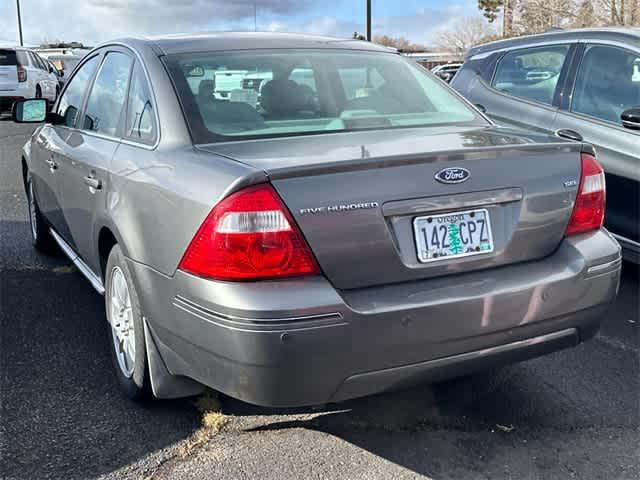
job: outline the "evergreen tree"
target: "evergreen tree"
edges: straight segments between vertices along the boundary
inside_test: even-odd
[[[463,250],[459,234],[459,230],[457,225],[453,223],[449,225],[448,232],[448,238],[450,245],[450,251],[454,254],[462,253]]]

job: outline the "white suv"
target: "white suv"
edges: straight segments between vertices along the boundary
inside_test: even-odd
[[[12,105],[16,100],[26,98],[44,98],[53,103],[56,99],[59,92],[59,85],[56,77],[52,72],[48,64],[36,53],[28,49],[20,47],[14,47],[6,48],[0,47],[0,112],[11,109]]]

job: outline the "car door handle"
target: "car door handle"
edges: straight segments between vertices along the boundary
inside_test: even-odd
[[[54,160],[53,161],[53,157],[52,157],[47,160],[46,161],[49,167],[52,172],[58,168],[58,166]]]
[[[92,188],[96,190],[101,190],[102,186],[102,181],[92,176],[85,176],[84,179],[85,184]]]
[[[556,130],[555,135],[561,137],[580,142],[584,140],[583,139],[582,135],[578,132],[574,130],[568,129],[558,129],[560,130]]]

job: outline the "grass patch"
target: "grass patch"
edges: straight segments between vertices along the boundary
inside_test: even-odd
[[[179,457],[184,459],[189,456],[198,448],[215,436],[227,422],[228,418],[222,413],[221,404],[215,392],[207,391],[196,399],[194,403],[201,413],[201,426],[179,447],[178,452]]]

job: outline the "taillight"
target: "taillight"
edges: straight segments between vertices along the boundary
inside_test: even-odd
[[[195,275],[208,278],[233,281],[244,280],[253,280],[319,274],[320,270],[310,249],[285,205],[270,184],[266,183],[244,189],[229,196],[216,205],[205,220],[188,247],[179,265],[180,269]]]
[[[17,74],[18,82],[26,82],[27,78],[27,71],[24,67],[20,66],[18,66],[17,69]]]
[[[582,153],[581,158],[581,175],[580,182],[571,218],[566,230],[566,235],[571,235],[581,233],[600,228],[604,224],[606,191],[604,171],[593,155],[586,153]]]

